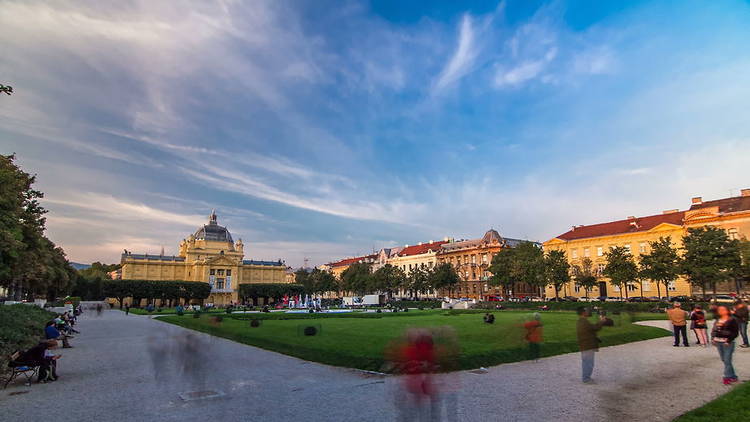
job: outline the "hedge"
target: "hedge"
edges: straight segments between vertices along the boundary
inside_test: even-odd
[[[304,294],[304,286],[299,284],[281,283],[246,283],[239,285],[239,296],[242,298],[251,298],[256,299],[260,297],[265,297],[279,299],[286,295],[291,296]]]
[[[37,344],[43,337],[45,324],[54,317],[54,313],[42,309],[34,305],[21,304],[0,306],[0,372],[7,370],[8,356],[18,350],[23,351]]]
[[[424,316],[426,313],[414,312],[384,312],[380,313],[372,312],[327,313],[282,313],[276,312],[274,313],[233,314],[230,317],[237,320],[289,320],[312,319],[339,318],[385,318],[399,316]]]
[[[640,303],[624,302],[602,302],[597,301],[593,302],[480,302],[474,307],[480,309],[494,309],[499,305],[506,309],[513,309],[536,310],[546,305],[549,310],[561,310],[574,311],[580,307],[596,307],[610,311],[633,312],[650,312],[660,310],[671,307],[671,303],[663,302],[644,302]],[[708,309],[708,303],[704,302],[684,302],[682,305],[683,309],[689,310],[696,304],[701,305],[704,309]]]
[[[438,300],[412,301],[404,300],[396,300],[389,302],[390,306],[405,308],[413,308],[434,309],[438,309],[442,307],[442,301]]]
[[[171,300],[176,300],[183,299],[187,301],[194,299],[202,300],[210,296],[211,288],[208,283],[200,282],[174,281],[142,280],[109,280],[103,282],[102,290],[107,297],[116,298],[122,308],[122,301],[127,297],[132,297],[135,304],[142,299],[147,299],[152,302],[154,299]]]

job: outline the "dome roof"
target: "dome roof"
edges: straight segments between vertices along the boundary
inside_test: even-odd
[[[484,235],[482,239],[483,243],[491,243],[495,242],[499,243],[503,243],[503,240],[499,233],[495,230],[493,229],[489,229]]]
[[[200,240],[216,241],[234,243],[230,232],[223,226],[218,225],[216,215],[213,210],[209,218],[209,224],[202,226],[195,232],[194,237]]]

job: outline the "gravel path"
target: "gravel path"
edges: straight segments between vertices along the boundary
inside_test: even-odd
[[[73,349],[62,349],[58,382],[27,387],[19,382],[0,392],[0,421],[36,421],[48,418],[78,420],[115,419],[119,421],[192,421],[219,420],[390,421],[395,419],[394,397],[399,397],[398,378],[369,375],[358,371],[320,365],[195,332],[198,347],[189,354],[180,342],[190,331],[141,316],[126,316],[120,311],[105,311],[100,319],[88,313],[77,326],[82,333],[72,340]],[[595,385],[580,384],[580,358],[578,354],[561,355],[534,362],[522,362],[491,367],[486,373],[463,372],[450,375],[450,381],[462,383],[458,398],[460,420],[477,421],[508,419],[516,421],[571,421],[590,420],[667,421],[716,397],[729,389],[720,383],[721,365],[716,350],[696,347],[673,348],[668,337],[602,349],[596,356]],[[750,377],[750,349],[736,349],[735,364],[740,377]],[[180,399],[179,393],[218,389],[224,396],[188,401]],[[667,327],[665,321],[653,321],[646,324]]]

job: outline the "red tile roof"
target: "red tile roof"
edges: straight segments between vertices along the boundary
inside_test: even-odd
[[[698,209],[710,207],[718,207],[720,213],[726,213],[750,210],[750,196],[739,196],[703,202],[699,204],[693,204],[690,208],[691,211]]]
[[[556,237],[563,240],[570,240],[597,237],[627,233],[647,231],[663,223],[678,225],[682,225],[684,215],[683,211],[661,214],[635,218],[584,226],[578,226],[561,235]]]
[[[431,250],[436,251],[440,249],[440,245],[447,243],[447,241],[439,241],[435,242],[429,243],[424,243],[420,245],[415,245],[406,247],[399,252],[398,252],[397,256],[408,256],[422,254],[426,253]]]
[[[372,255],[363,256],[357,257],[344,259],[339,261],[328,264],[332,267],[336,267],[352,265],[352,264],[368,259],[374,259],[377,257],[377,253]]]

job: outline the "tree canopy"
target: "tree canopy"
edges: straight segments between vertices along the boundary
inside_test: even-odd
[[[605,255],[607,263],[603,271],[603,275],[609,278],[611,284],[620,288],[620,297],[624,289],[626,299],[628,296],[628,289],[631,284],[636,282],[639,276],[639,272],[638,267],[628,249],[622,246],[618,246],[610,249]]]
[[[570,281],[570,265],[568,262],[564,251],[558,250],[550,250],[544,258],[545,279],[547,285],[551,285],[555,291],[555,298],[559,297],[559,290]]]
[[[715,296],[718,282],[732,280],[741,264],[740,245],[738,241],[730,239],[725,230],[710,225],[688,229],[687,234],[683,236],[683,257],[680,268],[682,273],[697,287],[701,287],[705,291],[706,287],[711,287]]]

